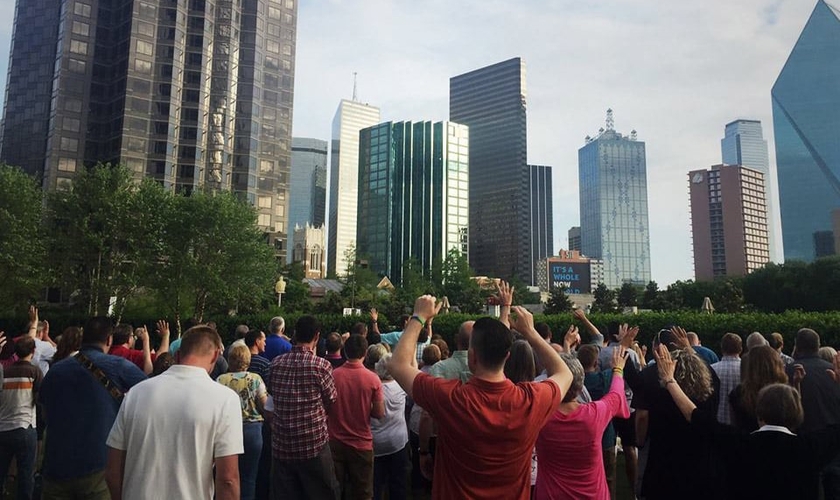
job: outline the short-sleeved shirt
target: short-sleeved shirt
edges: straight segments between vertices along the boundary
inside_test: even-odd
[[[136,386],[127,394],[107,441],[109,447],[126,452],[123,491],[123,500],[143,500],[153,498],[213,498],[214,490],[213,463],[216,458],[238,455],[244,453],[241,412],[239,398],[230,390],[212,380],[204,368],[185,365],[174,365],[162,374]]]
[[[378,457],[393,454],[403,449],[408,442],[408,433],[405,418],[406,394],[396,381],[390,380],[382,383],[385,406],[385,416],[381,418],[371,418],[371,431],[373,435],[373,442],[374,456]]]
[[[260,355],[252,355],[250,364],[247,371],[259,375],[266,384],[269,378],[270,368],[270,362],[265,358]]]
[[[267,392],[265,384],[261,377],[257,374],[248,372],[237,372],[224,374],[218,377],[217,382],[233,390],[239,396],[242,413],[242,418],[243,422],[261,422],[264,420],[258,408],[257,400],[267,396]]]
[[[54,364],[44,379],[39,398],[44,409],[49,435],[45,442],[45,452],[43,470],[44,476],[56,481],[75,479],[103,470],[106,464],[107,455],[106,440],[121,405],[115,400],[99,380],[74,357],[69,357]],[[126,392],[137,384],[147,379],[146,375],[132,363],[123,358],[106,354],[99,347],[84,345],[80,350],[121,391]]]
[[[270,361],[279,356],[289,353],[292,349],[292,345],[288,340],[281,336],[272,334],[266,337],[265,350],[263,356]]]
[[[2,392],[0,392],[0,432],[23,428],[36,427],[36,401],[43,377],[40,368],[28,361],[19,360],[6,369],[3,381]]]
[[[328,442],[329,436],[327,425],[327,410],[336,400],[336,391],[331,367],[328,361],[319,357],[308,347],[297,345],[288,354],[276,358],[272,361],[268,385],[273,399],[272,440],[272,454],[275,459],[290,461],[303,460],[316,457]]]
[[[139,369],[144,370],[145,360],[144,352],[142,350],[126,348],[125,346],[112,346],[110,349],[109,354],[121,357],[130,361],[136,365]],[[156,354],[151,354],[151,361],[154,362],[156,358]]]
[[[32,364],[38,366],[44,376],[48,373],[53,358],[57,351],[56,347],[50,343],[36,338],[35,341],[35,351],[32,358]]]
[[[398,343],[403,334],[403,331],[393,331],[380,335],[380,343],[388,344],[393,349]],[[418,341],[415,350],[415,354],[418,364],[422,363],[422,355],[425,348],[431,343],[431,339],[427,337],[426,341],[422,342]]]
[[[330,409],[328,422],[330,438],[357,450],[367,451],[373,449],[373,440],[370,423],[372,403],[383,401],[382,383],[377,375],[363,366],[361,362],[349,361],[333,371],[333,375],[337,396],[336,402]]]
[[[729,424],[733,424],[732,412],[729,395],[740,384],[741,376],[741,360],[736,356],[724,356],[724,358],[718,362],[711,365],[711,367],[715,372],[720,380],[720,394],[717,415],[717,420],[722,423]]]
[[[414,400],[432,415],[438,425],[438,436],[434,468],[433,499],[500,499],[500,495],[507,499],[527,500],[530,496],[530,460],[538,433],[562,399],[561,389],[554,381],[514,384],[510,381],[492,382],[473,377],[466,384],[456,380],[445,380],[421,373],[415,377],[412,393]]]
[[[462,382],[466,382],[471,378],[472,374],[469,368],[467,359],[468,351],[454,351],[450,358],[435,363],[430,369],[429,374],[434,377],[443,378],[449,380],[459,380]]]
[[[541,499],[574,499],[585,498],[608,500],[610,496],[606,480],[601,443],[601,435],[614,417],[629,418],[629,410],[624,393],[624,384],[621,376],[613,376],[608,393],[598,400],[578,407],[574,412],[567,414],[556,411],[541,430],[536,445],[539,467],[534,496]]]

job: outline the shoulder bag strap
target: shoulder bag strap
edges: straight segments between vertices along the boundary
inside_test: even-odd
[[[124,392],[112,382],[104,372],[99,368],[85,355],[81,351],[74,356],[91,374],[95,379],[99,381],[102,385],[117,402],[121,403],[124,397]]]

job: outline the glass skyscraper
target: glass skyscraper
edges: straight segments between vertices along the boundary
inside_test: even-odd
[[[370,127],[380,122],[380,113],[379,108],[351,100],[341,100],[333,121],[330,160],[330,175],[328,245],[328,273],[343,277],[349,268],[344,255],[352,247],[357,247],[356,241],[359,174],[359,132],[364,128]]]
[[[469,133],[467,127],[454,122],[419,122],[387,122],[360,131],[360,140],[357,254],[368,261],[371,269],[389,278],[395,284],[401,284],[403,264],[413,258],[424,273],[431,271],[433,263],[443,260],[452,248],[469,257],[468,231],[469,223]]]
[[[295,0],[264,2],[256,0],[52,0],[18,0],[10,61],[0,160],[42,177],[45,189],[55,189],[70,184],[77,170],[101,161],[125,165],[139,177],[150,176],[169,188],[185,193],[201,188],[232,190],[259,208],[258,222],[281,258],[285,258],[289,167],[290,157],[297,5]]]
[[[527,160],[525,63],[518,57],[451,78],[450,83],[450,120],[468,126],[471,140],[469,148],[471,210],[470,215],[470,263],[477,274],[508,279],[516,276],[526,283],[532,283],[530,193],[530,177]]]
[[[324,140],[294,137],[292,142],[289,207],[288,238],[292,241],[297,226],[304,227],[308,224],[316,228],[324,224],[324,210],[323,199],[325,187],[325,171],[327,160],[328,142]],[[292,262],[292,256],[290,251],[286,262]]]
[[[647,284],[651,279],[645,143],[635,139],[635,130],[628,137],[615,131],[612,125],[610,111],[606,129],[594,138],[587,137],[587,143],[579,150],[580,228],[582,253],[588,257],[603,260],[604,270],[604,283],[611,289],[617,288],[627,281],[640,286]]]
[[[825,241],[833,240],[831,211],[840,206],[840,141],[837,134],[840,126],[840,11],[819,0],[772,89],[773,117],[783,243],[785,260],[811,261],[828,250]]]
[[[774,202],[775,196],[775,177],[770,170],[767,141],[763,137],[762,123],[758,120],[747,120],[741,119],[728,123],[725,127],[725,135],[721,142],[722,162],[726,165],[742,165],[763,173],[766,206],[767,227],[769,234],[769,244],[771,259],[779,261],[783,260],[775,226],[776,203]]]
[[[552,166],[529,165],[530,173],[530,187],[531,237],[531,260],[533,268],[531,274],[533,281],[529,284],[536,286],[538,266],[541,260],[553,256],[554,249],[553,244],[553,211],[552,188]]]

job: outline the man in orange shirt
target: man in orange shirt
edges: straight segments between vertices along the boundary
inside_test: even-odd
[[[438,425],[439,444],[436,450],[432,496],[436,499],[492,499],[505,498],[528,500],[530,496],[530,464],[532,451],[539,431],[556,409],[572,383],[572,374],[558,354],[535,332],[532,314],[520,307],[512,308],[516,316],[510,325],[527,340],[543,363],[549,376],[544,382],[514,384],[505,378],[503,368],[514,339],[511,330],[494,318],[481,318],[474,324],[468,354],[468,361],[473,377],[466,383],[435,378],[420,372],[412,361],[417,338],[425,323],[440,310],[433,296],[426,295],[417,299],[412,316],[394,352],[390,368],[395,379],[414,400],[433,416]]]
[[[382,418],[385,414],[385,406],[381,381],[375,373],[364,367],[363,362],[369,344],[362,334],[352,334],[345,343],[344,348],[347,360],[343,365],[333,371],[333,375],[337,396],[335,404],[330,408],[328,423],[330,442],[335,468],[336,476],[346,499],[354,500],[370,500],[373,496],[373,467],[374,463],[373,440],[370,422],[370,418]]]

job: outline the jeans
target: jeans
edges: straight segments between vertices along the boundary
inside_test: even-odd
[[[338,483],[336,479],[332,455],[329,445],[325,445],[316,457],[310,459],[296,460],[281,460],[274,458],[272,462],[271,485],[271,500],[307,500],[311,499],[326,500],[338,500],[340,496]]]
[[[379,500],[385,498],[385,492],[388,491],[387,498],[390,500],[405,500],[407,496],[407,486],[406,482],[410,466],[408,451],[408,444],[403,449],[393,454],[375,457],[374,462],[374,499]]]
[[[5,480],[13,457],[17,460],[17,500],[31,500],[34,487],[34,474],[36,455],[37,434],[36,429],[31,427],[0,432],[0,491],[3,490]]]
[[[254,500],[255,494],[256,483],[263,443],[262,432],[263,422],[243,422],[244,453],[239,456],[239,467],[241,491],[241,500]]]

